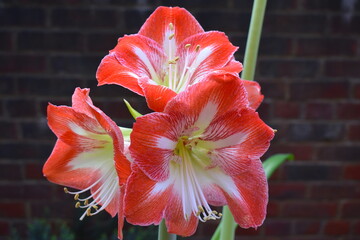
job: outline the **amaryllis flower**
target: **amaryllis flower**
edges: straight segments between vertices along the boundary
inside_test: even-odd
[[[48,122],[49,126],[58,138],[55,146],[43,169],[44,175],[49,181],[79,190],[71,191],[64,187],[66,193],[74,195],[74,198],[77,202],[75,206],[84,210],[81,220],[86,216],[91,216],[105,210],[113,216],[118,215],[119,238],[122,238],[122,229],[124,217],[123,212],[123,204],[124,186],[130,173],[130,164],[124,155],[124,140],[119,128],[114,122],[99,109],[94,106],[89,96],[89,90],[77,88],[74,93],[72,99],[72,107],[48,105]],[[86,192],[90,192],[89,196],[85,196]]]
[[[275,132],[261,120],[256,112],[249,105],[246,92],[242,83],[237,77],[231,74],[212,75],[208,80],[192,86],[180,93],[169,102],[163,112],[155,112],[137,118],[131,136],[130,152],[134,161],[133,171],[129,178],[125,198],[125,213],[128,222],[141,225],[158,224],[164,217],[169,232],[185,236],[193,234],[197,227],[198,220],[203,221],[220,218],[221,214],[213,211],[210,205],[217,206],[228,205],[234,216],[236,222],[243,228],[256,227],[262,224],[265,217],[268,198],[268,191],[267,182],[260,158],[269,147],[269,143]]]
[[[119,39],[117,45],[101,62],[97,72],[98,85],[109,84],[118,84],[146,97],[148,106],[155,111],[162,111],[169,100],[188,87],[205,79],[208,74],[221,71],[239,73],[242,69],[241,63],[235,61],[233,55],[237,48],[231,44],[224,33],[216,31],[205,32],[193,16],[183,8],[173,7],[158,7],[141,28],[138,34],[125,36]],[[254,104],[255,109],[262,100],[258,83],[246,81],[245,85],[249,90],[250,98]]]

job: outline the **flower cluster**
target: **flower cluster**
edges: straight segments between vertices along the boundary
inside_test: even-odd
[[[268,196],[267,182],[260,158],[269,147],[274,131],[261,120],[256,111],[263,99],[258,83],[241,79],[237,77],[243,66],[232,56],[238,48],[231,44],[225,34],[217,31],[205,32],[191,14],[182,8],[159,7],[147,20],[138,33],[120,38],[117,45],[101,62],[97,72],[98,85],[117,84],[145,97],[148,105],[154,112],[137,118],[132,129],[118,127],[109,117],[93,104],[89,96],[89,90],[77,88],[73,94],[72,107],[48,105],[48,124],[58,138],[53,151],[44,166],[43,171],[48,180],[77,190],[64,189],[66,193],[74,195],[77,208],[84,208],[82,217],[95,215],[104,209],[113,216],[118,215],[119,238],[122,239],[122,228],[125,218],[130,223],[138,225],[159,224],[164,218],[169,232],[184,236],[192,235],[195,231],[199,220],[203,222],[221,218],[221,214],[211,207],[228,205],[237,223],[244,228],[260,226],[265,218]]]

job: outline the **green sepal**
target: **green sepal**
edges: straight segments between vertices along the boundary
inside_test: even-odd
[[[127,100],[123,99],[130,113],[135,120],[136,118],[142,116],[142,114],[141,114],[133,108]]]

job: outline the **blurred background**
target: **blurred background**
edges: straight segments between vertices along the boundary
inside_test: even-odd
[[[117,39],[125,34],[136,33],[153,10],[160,5],[185,7],[194,15],[206,31],[217,30],[225,32],[233,44],[240,47],[236,55],[237,60],[242,61],[246,42],[252,4],[251,0],[93,0],[0,0],[0,239],[46,239],[29,237],[37,231],[62,236],[57,239],[98,240],[111,239],[116,226],[116,220],[110,218],[106,213],[79,221],[80,212],[75,210],[73,198],[63,193],[62,187],[47,182],[42,175],[42,166],[51,152],[56,139],[47,126],[46,107],[48,103],[70,105],[72,93],[76,87],[91,88],[91,96],[95,104],[120,125],[131,127],[132,119],[121,99],[125,98],[142,113],[148,112],[144,99],[116,85],[97,87],[95,74],[99,61],[117,44]],[[295,154],[296,161],[285,163],[269,181],[270,200],[268,207],[268,215],[264,225],[257,229],[237,230],[237,239],[296,240],[360,240],[360,35],[360,0],[268,0],[259,55],[256,78],[261,85],[265,99],[259,110],[260,115],[267,123],[278,131],[267,154],[263,159],[275,153],[291,152]],[[126,224],[126,239],[156,239],[156,229],[151,227],[143,232]],[[189,239],[209,239],[218,223],[208,222],[200,225],[195,235]]]

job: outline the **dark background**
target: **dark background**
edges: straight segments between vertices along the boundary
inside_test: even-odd
[[[239,239],[296,240],[360,240],[360,73],[360,0],[269,0],[264,25],[256,77],[266,98],[259,110],[261,117],[278,132],[268,153],[293,152],[297,161],[286,163],[270,180],[270,199],[267,218],[263,226],[255,230],[238,230]],[[97,216],[79,223],[76,218],[80,214],[74,210],[74,201],[62,191],[62,187],[47,182],[42,176],[41,170],[54,145],[56,138],[47,127],[46,108],[48,102],[69,105],[73,91],[78,86],[91,88],[91,96],[96,104],[120,125],[131,126],[131,118],[121,99],[125,98],[142,113],[147,111],[144,99],[116,85],[96,87],[95,73],[100,60],[115,46],[118,37],[137,32],[147,17],[158,5],[185,6],[198,20],[205,30],[217,30],[226,32],[233,44],[240,47],[236,56],[241,62],[244,53],[252,3],[250,0],[185,0],[181,1],[147,0],[0,0],[0,239],[5,239],[14,228],[25,238],[28,224],[37,219],[46,219],[56,227],[60,219],[66,220],[78,234],[77,239],[91,239],[92,226],[100,227],[112,221],[107,215]],[[201,223],[194,239],[209,239],[216,222]],[[105,226],[101,231],[113,231]]]

